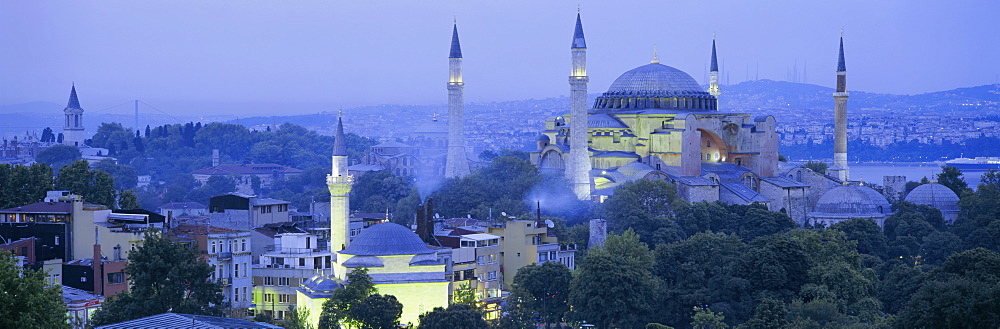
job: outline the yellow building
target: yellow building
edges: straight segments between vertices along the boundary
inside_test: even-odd
[[[395,296],[403,306],[400,323],[418,325],[419,315],[438,307],[448,307],[449,283],[446,279],[445,264],[438,260],[436,252],[425,245],[418,236],[407,228],[393,223],[380,223],[363,230],[350,244],[347,248],[336,253],[336,260],[333,277],[315,277],[307,281],[298,289],[297,296],[298,305],[308,309],[310,313],[310,323],[317,324],[322,308],[322,303],[329,298],[333,291],[347,284],[347,274],[358,268],[366,268],[379,294]]]
[[[497,235],[502,237],[502,250],[500,254],[502,289],[509,290],[518,269],[531,264],[539,264],[549,261],[559,262],[571,269],[575,269],[575,246],[560,246],[557,238],[554,234],[550,235],[545,224],[536,221],[516,220],[511,220],[502,225],[489,227],[489,234]]]

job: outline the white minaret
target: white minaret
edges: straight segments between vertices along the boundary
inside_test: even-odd
[[[849,170],[847,160],[847,109],[846,105],[849,95],[846,89],[846,68],[843,44],[843,37],[841,33],[838,64],[836,89],[833,95],[835,102],[835,129],[834,160],[833,167],[829,169],[832,175],[842,181],[847,182],[849,178]]]
[[[570,158],[567,162],[566,173],[571,184],[574,192],[580,200],[589,200],[591,193],[591,184],[590,173],[591,167],[588,137],[587,85],[589,80],[586,71],[586,44],[580,16],[578,12],[571,49],[572,57],[572,71],[569,77],[571,106],[570,119]]]
[[[448,101],[449,106],[448,119],[448,144],[445,173],[445,178],[455,178],[464,176],[470,173],[464,142],[464,100],[463,96],[464,84],[462,76],[462,56],[457,29],[457,23],[453,28],[452,44],[449,59],[449,81],[447,87],[449,96]]]
[[[716,45],[714,35],[713,36],[710,72],[709,76],[710,80],[708,93],[715,97],[715,110],[718,110],[718,99],[721,94],[719,87],[718,80],[719,75],[717,58],[716,53]]]
[[[82,116],[84,111],[80,105],[75,88],[75,83],[72,87],[71,92],[67,106],[64,110],[64,115],[65,119],[63,131],[63,145],[81,146],[83,145],[84,137],[84,129]]]
[[[348,160],[346,142],[343,131],[342,118],[338,118],[336,133],[332,157],[332,169],[331,173],[327,178],[328,188],[331,194],[330,205],[331,209],[330,220],[331,236],[329,245],[331,252],[335,252],[342,250],[348,246],[350,242],[349,237],[349,196],[353,183],[353,176],[349,175],[348,168]]]

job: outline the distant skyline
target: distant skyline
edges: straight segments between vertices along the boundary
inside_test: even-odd
[[[582,16],[588,48],[589,93],[601,93],[623,72],[651,61],[655,44],[661,63],[684,70],[701,83],[706,83],[712,35],[716,34],[723,81],[737,83],[749,79],[795,80],[829,87],[833,85],[839,32],[844,29],[849,89],[880,93],[913,94],[995,83],[1000,75],[999,1],[839,1],[835,2],[665,1],[444,1],[422,2],[383,1],[363,2],[337,1],[292,2],[252,1],[115,1],[31,2],[3,1],[0,5],[0,106],[35,101],[65,103],[72,82],[76,83],[84,109],[98,110],[137,99],[175,115],[281,115],[310,113],[377,104],[446,104],[447,55],[453,19],[457,19],[463,50],[466,102],[501,101],[567,95],[571,36],[578,5]]]

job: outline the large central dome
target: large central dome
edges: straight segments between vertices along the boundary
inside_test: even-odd
[[[703,89],[694,78],[682,71],[669,66],[657,63],[650,63],[625,72],[616,79],[607,91],[595,100],[594,109],[630,110],[655,109],[709,111],[717,111],[717,105],[716,98]]]
[[[612,84],[607,92],[658,92],[673,93],[684,92],[701,93],[703,92],[707,94],[693,78],[685,72],[669,66],[657,63],[651,63],[628,71],[619,76]]]

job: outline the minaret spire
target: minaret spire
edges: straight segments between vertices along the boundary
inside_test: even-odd
[[[835,176],[842,181],[847,182],[849,178],[849,170],[847,160],[847,102],[849,95],[846,89],[846,66],[843,41],[843,29],[841,32],[838,62],[836,74],[837,78],[836,87],[835,91],[833,95],[835,101],[834,162],[833,167],[829,169]]]
[[[570,159],[566,163],[566,175],[572,186],[574,192],[580,200],[589,200],[591,193],[591,183],[590,172],[591,168],[588,135],[587,87],[589,80],[586,71],[586,45],[580,12],[578,13],[571,47],[572,65],[571,75],[569,75],[571,108],[570,117]]]
[[[448,115],[448,146],[445,167],[445,178],[452,178],[462,177],[469,174],[470,170],[464,145],[464,84],[462,74],[462,55],[456,23],[453,27],[453,31],[449,63],[449,80],[447,85],[449,110]]]
[[[331,251],[335,253],[349,246],[349,197],[353,184],[353,179],[348,170],[348,157],[342,119],[339,115],[333,149],[331,174],[327,176],[328,189],[331,195],[330,202],[330,240],[329,247]]]
[[[333,156],[347,156],[347,151],[346,142],[344,134],[343,127],[342,118],[338,115],[338,120],[335,137],[333,153]]]
[[[712,46],[711,59],[711,63],[709,77],[710,78],[708,91],[715,99],[714,106],[716,111],[718,109],[718,99],[721,94],[718,83],[719,77],[718,62],[717,57],[716,46],[716,42],[714,32],[713,34]]]
[[[84,136],[84,129],[82,116],[84,111],[81,106],[75,88],[75,83],[72,83],[71,91],[66,108],[63,110],[64,112],[63,145],[83,146]]]

